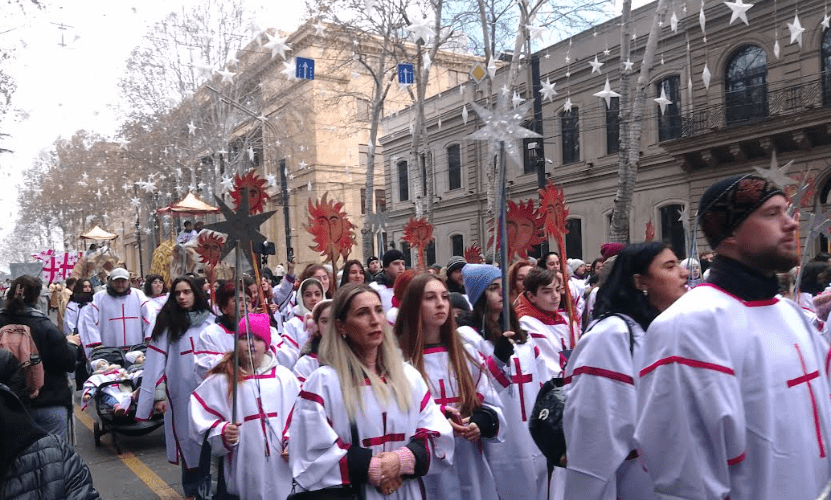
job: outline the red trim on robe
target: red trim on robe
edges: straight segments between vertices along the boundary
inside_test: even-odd
[[[322,397],[314,393],[309,392],[304,390],[300,390],[299,397],[306,400],[320,404],[321,406],[325,406],[324,401]]]
[[[427,391],[424,396],[420,405],[420,411],[423,411],[426,407],[431,397],[431,392]]]
[[[447,349],[443,346],[435,346],[433,347],[427,348],[423,350],[423,354],[430,354],[443,352],[447,352]]]
[[[575,376],[584,374],[602,377],[629,384],[634,385],[634,377],[618,372],[596,367],[588,366],[582,366],[577,368],[573,371],[572,376],[568,377],[570,379]]]
[[[494,360],[493,356],[488,356],[486,363],[488,368],[499,384],[503,386],[503,388],[509,386],[511,382],[499,368]]]
[[[288,340],[295,348],[299,348],[299,344],[294,339],[287,335],[285,335],[281,337],[285,340]]]
[[[167,356],[167,352],[166,352],[151,344],[151,345],[148,346],[148,348],[153,350],[166,356]]]
[[[217,411],[207,405],[205,401],[200,397],[198,393],[194,392],[192,394],[194,397],[208,413],[209,413],[224,421],[225,420],[224,416]]]
[[[703,283],[697,286],[700,287],[709,287],[714,289],[735,299],[747,307],[763,307],[773,305],[779,302],[779,299],[776,297],[769,299],[754,301],[746,301],[735,295],[713,284],[709,283]]]
[[[695,368],[707,369],[735,376],[735,373],[733,369],[720,365],[682,357],[678,356],[670,356],[657,361],[642,369],[639,374],[642,377],[651,372],[660,366],[675,363],[686,365]]]
[[[728,460],[727,462],[728,466],[730,466],[738,464],[745,460],[746,456],[746,452],[743,452],[743,453],[736,457]]]

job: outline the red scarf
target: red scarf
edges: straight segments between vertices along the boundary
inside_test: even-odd
[[[557,313],[548,313],[539,309],[526,298],[525,293],[519,295],[517,302],[518,304],[515,309],[518,317],[530,316],[540,321],[545,325],[567,324],[565,320]]]

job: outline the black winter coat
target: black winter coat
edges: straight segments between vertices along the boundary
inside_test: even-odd
[[[77,356],[76,346],[68,343],[63,333],[59,331],[54,323],[41,311],[34,308],[28,307],[21,310],[12,312],[7,308],[0,309],[0,327],[10,324],[23,324],[30,328],[32,337],[38,349],[44,367],[44,385],[41,389],[37,398],[31,400],[31,407],[63,406],[72,407],[72,391],[68,383],[67,372],[74,372]]]
[[[16,356],[6,349],[0,349],[0,382],[8,387],[21,401],[27,407],[29,403],[28,389],[24,372]]]

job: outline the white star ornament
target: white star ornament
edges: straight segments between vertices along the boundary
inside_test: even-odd
[[[543,100],[548,100],[549,102],[553,101],[553,96],[555,96],[559,93],[555,90],[556,83],[551,83],[549,78],[547,78],[546,82],[541,82],[541,87],[540,92],[542,95]]]
[[[600,69],[604,63],[598,61],[597,55],[596,54],[594,61],[590,61],[589,63],[592,68],[591,74],[592,73],[596,72],[601,73]]]
[[[798,15],[795,15],[793,23],[787,23],[788,28],[790,33],[790,44],[797,42],[800,48],[802,47],[802,35],[805,30],[801,25],[799,20]]]
[[[671,100],[667,99],[664,86],[662,86],[661,90],[661,94],[659,98],[652,99],[660,106],[661,114],[663,115],[665,114],[666,106],[672,104]]]
[[[603,90],[592,95],[600,98],[606,101],[607,110],[610,106],[611,98],[615,97],[619,97],[621,95],[611,90],[609,81],[608,76]]]
[[[746,4],[741,0],[737,0],[734,2],[724,2],[725,5],[731,9],[731,18],[729,24],[730,25],[739,18],[749,27],[749,23],[747,17],[747,11],[755,4]]]

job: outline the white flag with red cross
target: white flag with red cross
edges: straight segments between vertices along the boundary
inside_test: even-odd
[[[43,259],[44,265],[42,271],[43,280],[48,284],[58,281],[65,280],[71,273],[76,263],[80,256],[80,252],[57,252],[49,250],[50,253],[43,254]]]

